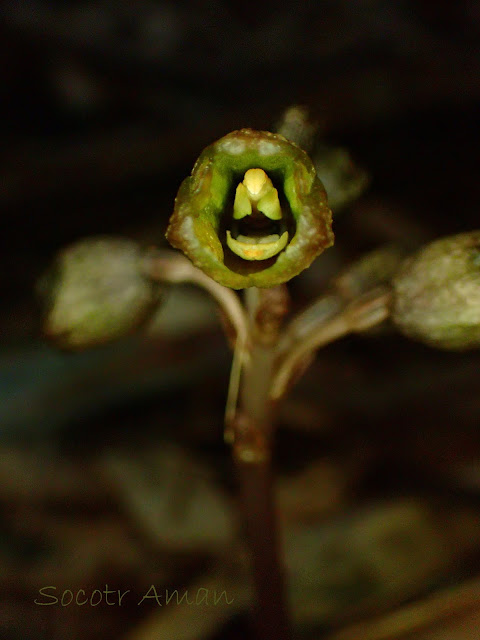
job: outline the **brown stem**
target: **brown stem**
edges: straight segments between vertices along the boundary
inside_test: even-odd
[[[286,289],[282,287],[269,290],[248,290],[247,305],[250,318],[251,348],[250,357],[244,369],[240,391],[240,409],[234,422],[234,439],[233,452],[239,478],[247,537],[251,549],[255,590],[254,625],[258,640],[290,640],[284,576],[277,528],[271,455],[273,436],[274,406],[269,397],[270,386],[274,369],[275,346],[277,342],[281,319],[286,311]]]

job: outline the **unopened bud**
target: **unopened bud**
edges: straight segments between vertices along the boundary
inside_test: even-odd
[[[51,269],[39,282],[38,291],[45,304],[44,334],[62,348],[74,350],[83,349],[117,339],[132,332],[152,313],[159,301],[159,288],[142,274],[141,266],[142,252],[135,242],[125,239],[106,236],[81,240],[61,251]]]
[[[440,348],[461,350],[480,346],[480,231],[474,231],[440,239],[426,246],[416,254],[406,260],[393,280],[394,291],[392,316],[393,320],[401,331],[411,337]]]

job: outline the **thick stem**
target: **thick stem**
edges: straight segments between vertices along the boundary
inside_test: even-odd
[[[275,346],[277,341],[281,318],[286,310],[286,289],[248,291],[247,302],[250,318],[251,340],[251,353],[243,374],[240,390],[240,409],[234,422],[234,456],[239,478],[246,530],[252,556],[255,592],[254,624],[258,640],[289,640],[290,636],[287,608],[285,585],[277,527],[271,454],[273,435],[274,406],[270,399],[269,394],[274,368]]]

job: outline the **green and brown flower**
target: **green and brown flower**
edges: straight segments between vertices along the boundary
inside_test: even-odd
[[[307,154],[295,144],[278,134],[243,129],[227,135],[205,149],[197,161],[191,175],[183,181],[178,193],[167,233],[169,242],[188,256],[194,264],[219,283],[235,289],[251,287],[269,287],[286,282],[306,268],[326,248],[332,245],[331,212],[327,204],[326,193]]]

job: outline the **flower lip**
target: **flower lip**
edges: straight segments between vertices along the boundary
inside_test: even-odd
[[[253,286],[272,286],[288,280],[310,265],[313,259],[334,241],[331,226],[331,213],[327,205],[325,192],[317,176],[313,164],[304,151],[278,134],[245,129],[233,132],[206,148],[197,161],[190,177],[183,181],[177,196],[167,235],[170,244],[184,251],[194,264],[220,283],[238,289]]]

